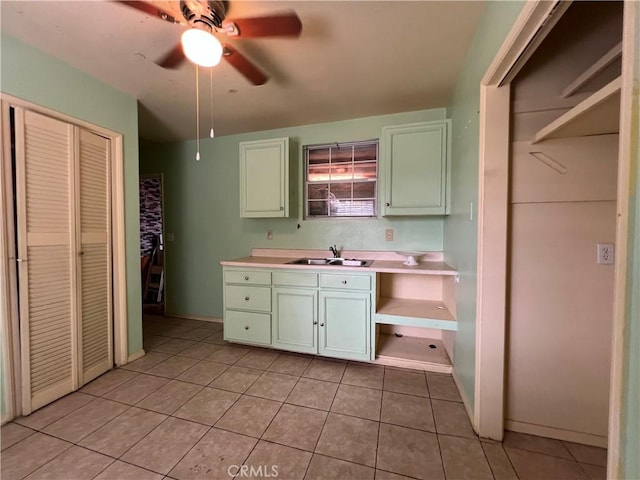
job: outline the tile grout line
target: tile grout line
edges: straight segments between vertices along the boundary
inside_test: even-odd
[[[313,451],[311,453],[311,457],[304,474],[304,479],[308,475],[309,468],[313,459],[316,454],[317,447],[329,417],[340,384],[338,384],[338,387],[335,392],[325,418],[319,434],[313,447]],[[346,366],[342,373],[340,379],[342,379],[346,370]],[[319,456],[323,454],[318,453]],[[310,366],[312,362],[308,364]]]

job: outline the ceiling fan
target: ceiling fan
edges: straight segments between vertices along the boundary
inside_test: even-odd
[[[213,34],[223,33],[230,37],[245,38],[270,37],[276,36],[285,37],[298,37],[303,27],[297,15],[292,12],[247,18],[225,19],[229,1],[211,0],[181,0],[178,5],[183,18],[176,18],[172,8],[161,8],[160,3],[167,4],[171,7],[173,2],[157,2],[117,0],[117,2],[169,22],[191,26],[183,33],[182,41],[156,62],[159,66],[170,69],[179,67],[187,58],[197,64],[209,67],[215,65],[223,58],[250,82],[255,85],[262,85],[269,79],[265,74],[241,53],[229,44],[221,44]],[[196,41],[203,41],[207,45],[199,48],[204,48],[204,58],[197,57],[198,53],[190,50],[191,37],[197,37]]]

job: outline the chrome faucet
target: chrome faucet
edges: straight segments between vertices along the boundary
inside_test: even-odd
[[[336,245],[332,245],[334,246],[330,246],[329,248],[332,253],[334,258],[338,258],[339,257],[339,253],[336,247]]]

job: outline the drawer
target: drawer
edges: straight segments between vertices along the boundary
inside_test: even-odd
[[[320,287],[345,290],[371,290],[371,277],[368,275],[331,274],[320,274]]]
[[[271,271],[253,270],[228,270],[224,272],[224,282],[227,283],[247,284],[262,285],[271,285]]]
[[[271,287],[246,286],[242,285],[225,285],[225,308],[271,312]]]
[[[275,271],[273,273],[273,285],[281,285],[301,287],[318,287],[318,275],[315,273],[291,272]]]
[[[271,342],[271,314],[256,313],[225,310],[224,327],[224,338],[227,340],[269,345]]]

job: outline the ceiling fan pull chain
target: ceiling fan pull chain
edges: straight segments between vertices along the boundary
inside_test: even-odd
[[[211,121],[210,138],[213,139],[215,135],[214,133],[213,122],[213,113],[214,115],[213,108],[213,68],[210,68],[210,91],[211,113]]]
[[[196,161],[200,161],[200,144],[199,123],[199,116],[200,118],[199,111],[199,67],[200,66],[196,65],[196,145],[197,149],[196,156]]]

